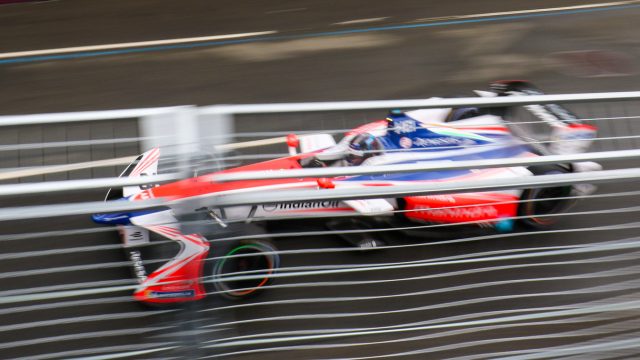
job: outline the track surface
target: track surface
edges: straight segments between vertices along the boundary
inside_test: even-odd
[[[639,8],[423,27],[327,36],[327,32],[433,22],[419,19],[595,3],[582,1],[346,1],[336,2],[316,1],[244,2],[242,7],[231,1],[108,1],[70,0],[0,6],[0,43],[4,52],[276,30],[287,39],[239,44],[0,65],[0,108],[4,114],[195,104],[413,98],[465,93],[498,78],[527,78],[551,93],[637,90],[638,25]],[[534,304],[520,301],[479,304],[412,313],[322,320],[292,320],[240,325],[225,333],[189,333],[178,338],[152,336],[160,333],[192,329],[221,320],[309,313],[384,311],[497,295],[563,290],[566,283],[547,283],[471,289],[457,292],[407,297],[395,301],[339,302],[320,305],[261,306],[242,311],[156,314],[131,302],[74,306],[63,310],[0,313],[0,324],[12,324],[87,315],[124,314],[105,320],[88,319],[80,324],[37,326],[34,330],[3,328],[3,343],[58,335],[148,326],[169,327],[149,334],[139,332],[118,334],[72,342],[52,341],[41,345],[19,344],[0,350],[0,359],[132,343],[146,344],[179,341],[182,347],[167,354],[189,358],[209,354],[208,350],[194,350],[199,343],[224,336],[307,328],[362,328],[406,323],[513,307],[556,306],[570,299],[543,298]],[[292,255],[284,257],[285,266],[368,263],[419,260],[482,251],[596,242],[634,236],[633,229],[488,240],[474,243],[429,245],[417,251],[402,249],[370,254]],[[390,294],[504,279],[562,276],[577,271],[579,267],[559,266],[492,274],[491,280],[472,274],[447,282],[433,280],[400,283],[389,286],[322,287],[272,290],[255,302],[306,297],[337,297]],[[485,335],[471,334],[370,346],[288,353],[293,358],[342,358],[389,353],[492,338],[560,332],[564,326],[546,326],[497,331]],[[39,286],[131,278],[127,268],[117,267],[0,279],[1,291]],[[1,261],[0,272],[124,261],[119,248]],[[71,236],[55,236],[0,242],[0,253],[99,245],[117,245],[114,232]],[[93,227],[85,216],[0,224],[0,234],[9,234]],[[563,342],[558,339],[520,341],[506,346],[502,343],[448,350],[425,358],[447,358],[467,354],[552,346]],[[596,215],[566,218],[562,229],[636,221],[635,212],[604,217]],[[278,239],[280,249],[341,247],[341,240],[331,236]],[[321,281],[373,279],[396,276],[415,276],[464,269],[463,265],[434,270],[416,269],[383,275],[376,273],[323,277]],[[3,199],[3,206],[99,199],[100,192],[63,197]],[[237,131],[304,130],[305,123],[293,119],[285,122],[241,125]],[[577,210],[600,209],[637,205],[637,198],[613,198],[583,203]],[[389,336],[371,335],[348,342],[385,340],[425,334],[429,331]],[[605,186],[601,192],[637,190],[638,185]],[[576,288],[604,284],[606,280],[574,282]],[[375,22],[335,25],[343,21],[384,18]],[[596,300],[597,295],[570,298],[575,302]],[[15,142],[36,142],[27,135],[17,135]],[[282,279],[277,284],[288,284],[310,279]],[[70,358],[81,354],[62,353],[51,358]],[[280,353],[266,353],[262,358],[282,358]],[[601,61],[593,61],[593,54],[604,54]],[[424,354],[405,357],[425,359]],[[401,244],[417,242],[394,239]],[[618,166],[638,166],[630,162]],[[134,313],[144,317],[130,319]]]
[[[550,92],[597,91],[635,89],[633,78],[608,77],[578,78],[557,72],[575,70],[574,65],[554,66],[550,58],[556,52],[584,50],[618,51],[630,57],[633,66],[637,55],[634,16],[636,8],[600,12],[387,31],[368,32],[341,36],[324,36],[232,46],[217,46],[176,51],[164,51],[71,60],[4,65],[0,68],[3,83],[0,103],[4,114],[191,104],[277,102],[360,99],[385,99],[450,95],[481,87],[495,78],[525,78],[534,80]],[[333,2],[279,2],[278,6],[256,1],[239,8],[231,2],[188,1],[184,2],[126,1],[68,1],[5,6],[1,14],[3,52],[17,51],[274,30],[284,35],[297,35],[402,24],[425,18],[573,5],[579,1],[485,1],[481,2],[401,1],[394,3],[359,1]],[[336,22],[379,17],[390,17],[380,22],[349,25],[332,25]],[[634,72],[634,67],[619,72]]]

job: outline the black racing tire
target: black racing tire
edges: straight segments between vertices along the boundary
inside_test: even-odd
[[[551,215],[562,213],[572,206],[574,201],[570,199],[556,199],[570,196],[572,192],[572,186],[560,186],[554,187],[527,189],[523,192],[518,209],[518,216],[522,217],[518,222],[528,228],[541,229],[554,225],[557,221],[557,217]],[[568,173],[571,172],[568,168],[558,165],[541,165],[539,166],[532,166],[527,169],[535,175],[547,175]]]
[[[230,300],[238,300],[258,295],[272,281],[271,276],[280,267],[280,258],[275,247],[269,241],[262,240],[242,240],[224,252],[224,256],[215,259],[205,275],[209,280],[209,287],[214,294]],[[260,275],[256,279],[233,280],[226,281],[225,278],[244,275]]]

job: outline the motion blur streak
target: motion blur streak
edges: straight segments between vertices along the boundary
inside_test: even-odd
[[[527,355],[504,357],[500,359],[511,359],[515,360],[548,358],[553,356],[592,353],[592,351],[610,351],[614,349],[621,349],[636,348],[640,346],[632,343],[632,339],[636,338],[640,333],[629,333],[621,336],[604,338],[609,339],[623,338],[626,340],[613,341],[603,344],[601,339],[598,340],[599,344],[595,345],[589,345],[593,342],[587,342],[579,343],[579,347],[540,348],[524,351],[507,353],[481,354],[484,356],[498,356],[513,355],[514,353],[527,354]],[[591,327],[587,330],[562,332],[545,335],[515,337],[505,338],[497,338],[494,343],[505,343],[517,341],[536,340],[547,340],[559,337],[568,337],[566,338],[598,335],[605,331],[612,330],[607,326]],[[376,359],[394,357],[398,357],[427,354],[439,351],[455,349],[454,345],[448,345],[422,350],[418,350],[409,352],[388,354],[379,356],[371,356],[354,358],[354,360]],[[487,340],[461,343],[459,347],[474,347],[493,343]],[[620,323],[624,326],[633,326],[637,324],[637,321],[628,321]],[[539,325],[552,324],[555,322],[539,322],[535,323],[530,323],[527,325]],[[489,330],[498,329],[502,327],[494,327]],[[536,355],[531,355],[532,352],[536,352]]]
[[[213,358],[230,356],[244,354],[251,354],[277,351],[307,350],[329,348],[351,347],[362,346],[370,346],[376,344],[388,344],[417,341],[435,338],[439,338],[458,335],[516,327],[562,324],[565,320],[547,320],[549,321],[527,322],[515,324],[502,325],[484,326],[466,329],[446,331],[425,336],[404,337],[400,339],[388,340],[373,342],[347,343],[318,345],[302,345],[245,351],[231,352],[225,353],[203,358]],[[517,340],[539,339],[569,336],[576,336],[595,335],[599,334],[606,329],[607,325],[602,326],[594,326],[580,330],[535,336],[527,336],[508,338],[498,338],[491,340],[487,340],[461,343],[402,353],[398,353],[367,357],[361,357],[357,359],[370,359],[390,357],[397,357],[415,354],[423,354],[440,351],[457,347],[469,347],[481,345],[490,341],[501,342],[507,342]],[[596,314],[572,319],[572,323],[592,322],[601,321],[604,317]],[[621,326],[633,326],[637,321],[629,320],[617,324]],[[529,309],[530,311],[551,310],[555,310],[550,308],[544,309]],[[481,354],[482,357],[486,356],[491,354]],[[477,314],[482,316],[487,314]],[[624,318],[624,316],[619,316],[619,318]]]
[[[66,318],[34,322],[0,326],[0,332],[14,331],[15,330],[33,328],[43,326],[51,326],[69,324],[84,322],[101,321],[106,321],[116,319],[124,319],[128,318],[135,319],[135,318],[152,316],[155,312],[142,311],[140,312],[133,312],[117,314],[110,314],[86,316],[82,317]],[[166,313],[172,310],[162,310],[158,313]]]
[[[623,336],[624,340],[611,341],[605,342],[601,340],[580,343],[573,346],[568,346],[549,348],[534,349],[528,352],[538,352],[534,354],[529,353],[524,355],[506,357],[503,359],[516,360],[525,360],[540,359],[558,356],[564,356],[576,354],[591,354],[604,351],[608,352],[620,350],[639,348],[640,344],[636,341],[640,333],[630,333]],[[616,339],[621,337],[609,337],[604,339]]]
[[[98,360],[107,359],[116,359],[130,357],[134,357],[142,355],[156,353],[177,348],[174,346],[167,346],[175,344],[170,342],[164,342],[162,343],[152,343],[136,345],[107,346],[90,348],[79,350],[52,353],[31,357],[31,359],[36,360],[61,359],[71,359],[72,357],[81,356],[80,358],[74,358],[78,360],[83,359],[83,360],[92,359]],[[123,351],[120,353],[115,353],[107,355],[87,356],[85,355],[90,355],[104,353],[116,352],[118,351]]]
[[[364,285],[410,281],[422,280],[466,275],[480,273],[504,270],[511,270],[523,268],[553,266],[565,264],[571,265],[584,264],[595,264],[603,262],[609,262],[613,263],[631,260],[636,258],[640,252],[632,252],[626,255],[619,255],[590,259],[527,264],[476,268],[472,270],[468,270],[414,277],[364,281],[323,282],[301,283],[286,285],[269,285],[270,289],[293,287],[324,287],[341,286]],[[276,305],[281,304],[285,305],[290,302],[273,302],[263,303],[261,302],[248,305],[232,305],[206,309],[201,310],[202,312],[222,310],[250,307],[264,305]],[[250,322],[257,319],[245,320],[245,322]],[[205,326],[212,327],[217,325]]]
[[[101,331],[86,333],[72,334],[42,338],[10,342],[6,342],[2,344],[3,348],[8,348],[24,346],[29,346],[53,342],[62,341],[77,340],[91,338],[100,338],[113,336],[132,335],[138,333],[144,333],[168,330],[172,327],[153,327],[151,328],[138,328],[132,329],[110,330]]]
[[[307,340],[315,340],[376,334],[382,334],[402,332],[413,332],[422,330],[439,329],[458,327],[473,326],[487,324],[496,324],[508,322],[549,318],[564,316],[570,316],[608,312],[620,312],[640,309],[640,301],[627,301],[619,303],[600,305],[576,309],[551,311],[522,315],[509,316],[498,318],[487,319],[435,325],[411,327],[396,329],[353,331],[312,335],[303,335],[287,337],[267,338],[251,340],[239,340],[206,346],[213,348],[238,346],[241,345],[256,345]],[[224,340],[216,340],[220,342]]]
[[[354,267],[344,265],[313,271],[302,271],[298,268],[282,269],[282,273],[273,275],[278,278],[370,271],[379,271],[406,268],[448,265],[468,263],[477,263],[562,255],[598,252],[636,248],[640,245],[633,239],[625,239],[612,242],[582,246],[564,246],[549,248],[518,249],[512,250],[516,252],[534,250],[545,250],[520,254],[495,256],[498,252],[467,254],[456,260],[434,259],[412,262],[372,264],[368,266],[358,265]],[[93,286],[102,285],[102,287],[93,289],[52,292],[48,292],[41,294],[34,294],[43,290],[33,289],[24,289],[20,291],[29,295],[17,295],[15,291],[4,291],[0,303],[10,303],[78,296],[90,294],[99,294],[136,288],[132,286],[126,286],[104,287],[109,284],[88,283],[86,284],[71,284],[63,286],[69,289],[80,286]],[[46,273],[77,271],[82,271],[92,268],[103,268],[127,266],[129,263],[113,263],[77,266],[71,266],[55,269],[33,270],[1,274],[3,278],[8,278],[20,276],[31,276]],[[361,297],[324,299],[321,301],[348,301],[383,298],[388,296],[375,296],[373,297]],[[443,277],[455,275],[462,275],[469,272],[455,272],[450,274],[445,273],[441,274],[421,277],[422,279]],[[512,265],[501,269],[536,266],[553,265],[554,263],[548,264],[538,264]],[[424,291],[416,293],[397,295],[400,296],[412,296],[431,293],[433,291]],[[472,270],[476,272],[491,271],[495,268],[480,268]],[[594,231],[594,227],[587,229],[572,229],[563,231]],[[492,286],[490,284],[475,284],[468,287]],[[529,232],[525,234],[503,234],[503,236],[531,235]],[[250,276],[237,276],[238,279],[253,278]],[[297,300],[288,300],[282,303],[295,303]],[[563,262],[567,263],[584,263],[584,261]],[[465,241],[470,239],[458,239],[454,241]],[[546,233],[558,233],[552,230]],[[314,266],[315,270],[323,266]],[[298,284],[294,286],[305,286],[305,284]],[[620,260],[627,260],[627,255]],[[613,229],[609,225],[606,230]],[[425,246],[430,244],[422,244],[418,246]],[[518,282],[522,280],[514,280],[511,282]],[[257,303],[249,306],[261,305]],[[312,301],[307,299],[301,301]]]
[[[57,309],[67,307],[74,307],[96,305],[103,304],[124,303],[134,301],[128,296],[124,297],[104,297],[106,298],[92,300],[90,304],[89,304],[84,300],[67,301],[43,304],[36,305],[20,306],[2,309],[0,315],[12,314],[16,313],[33,311],[38,310],[42,310]]]
[[[493,301],[499,301],[509,299],[528,298],[554,296],[561,296],[583,294],[591,294],[613,292],[617,292],[623,290],[638,290],[638,285],[637,281],[633,280],[595,287],[583,288],[574,290],[553,292],[530,293],[514,295],[496,296],[444,303],[408,309],[407,312],[449,308],[453,306],[462,306],[472,304],[476,304]],[[425,291],[413,293],[404,293],[385,296],[372,297],[332,298],[297,299],[275,303],[258,303],[254,305],[278,305],[307,304],[331,302],[356,302],[360,301],[407,297],[425,295],[449,291],[449,289],[443,289],[443,291]],[[390,311],[385,314],[406,312],[404,311]],[[531,282],[542,281],[547,279],[531,279]],[[358,316],[346,314],[342,317]],[[250,337],[258,337],[265,334],[249,336]],[[567,262],[570,264],[580,264],[576,262]],[[620,275],[629,275],[626,271]],[[500,284],[490,284],[487,286],[498,285]],[[450,291],[463,290],[461,289],[454,289]],[[253,320],[245,322],[251,324]],[[601,277],[596,275],[593,279]],[[577,279],[581,277],[573,277],[573,279]],[[468,290],[475,287],[467,287]],[[306,319],[303,315],[300,319]],[[277,319],[265,319],[268,320],[279,320]],[[237,322],[234,324],[241,324],[241,322]],[[512,267],[513,270],[518,267]],[[480,289],[484,286],[478,286]],[[317,320],[321,317],[315,317]],[[293,334],[298,332],[290,332]]]
[[[398,294],[402,296],[428,295],[494,286],[533,282],[555,281],[560,280],[585,279],[607,278],[628,275],[637,274],[639,269],[636,267],[626,267],[619,269],[594,273],[588,273],[572,276],[545,278],[520,279],[507,281],[479,283],[471,285],[443,288],[418,293],[406,294]],[[236,325],[244,323],[252,323],[272,321],[297,320],[305,320],[325,318],[335,318],[382,315],[404,313],[402,312],[422,311],[451,306],[456,303],[444,303],[437,306],[428,306],[416,308],[408,308],[397,310],[374,312],[350,313],[337,313],[317,315],[311,314],[265,318],[257,318],[249,320],[224,323],[218,324],[214,326],[223,326]],[[549,296],[548,292],[547,294],[528,294],[525,296]],[[574,291],[569,293],[563,292],[559,294],[565,295],[578,292]],[[624,289],[637,289],[637,287],[630,287]],[[617,288],[609,291],[617,291],[621,288]],[[399,281],[403,281],[407,279],[396,279]],[[596,288],[589,288],[590,292]],[[575,262],[569,262],[569,264],[575,264]],[[330,298],[326,301],[332,301]],[[484,301],[488,301],[485,297]]]

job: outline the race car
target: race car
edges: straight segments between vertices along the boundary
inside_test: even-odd
[[[566,198],[578,191],[585,193],[594,189],[562,186],[549,188],[458,193],[426,196],[406,196],[384,199],[300,201],[224,207],[208,206],[185,210],[162,208],[142,212],[94,214],[94,222],[119,226],[122,239],[140,283],[134,294],[135,299],[149,303],[172,303],[199,300],[207,294],[206,284],[210,284],[209,291],[231,298],[240,298],[255,294],[266,284],[279,265],[280,259],[273,245],[261,240],[242,241],[243,233],[260,231],[255,225],[248,230],[246,223],[262,223],[295,218],[316,218],[329,229],[340,230],[396,226],[400,223],[465,224],[511,232],[516,219],[522,226],[543,227],[551,225],[555,214],[566,210],[572,202]],[[110,190],[106,198],[127,201],[161,198],[173,201],[238,193],[255,193],[257,198],[262,192],[288,189],[324,189],[447,182],[480,179],[500,179],[573,172],[599,169],[599,164],[587,163],[495,168],[343,176],[335,178],[295,178],[218,182],[216,176],[235,172],[297,169],[325,167],[366,167],[396,164],[413,164],[481,159],[525,158],[549,154],[585,152],[596,133],[596,128],[583,122],[567,109],[554,104],[524,106],[547,129],[545,135],[527,133],[512,126],[513,115],[503,110],[474,108],[395,110],[385,119],[366,124],[351,130],[337,144],[331,135],[319,134],[289,138],[290,156],[224,170],[157,186],[128,187]],[[156,148],[143,153],[121,175],[133,177],[158,174],[161,149]],[[499,96],[541,94],[532,84],[520,81],[495,82],[489,92],[478,92],[482,96]],[[346,242],[361,248],[383,247],[384,241],[369,232],[343,234]],[[169,247],[164,256],[152,261],[145,260],[144,250],[150,247],[152,235],[162,238]]]

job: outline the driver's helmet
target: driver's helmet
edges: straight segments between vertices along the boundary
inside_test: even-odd
[[[378,138],[371,134],[367,133],[363,133],[358,135],[350,142],[346,159],[350,165],[355,166],[362,164],[367,159],[373,156],[380,155],[383,153],[384,147]]]
[[[446,122],[450,122],[480,116],[481,114],[479,109],[475,107],[463,107],[452,110]]]

